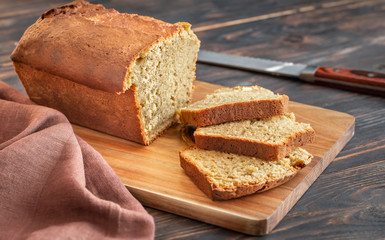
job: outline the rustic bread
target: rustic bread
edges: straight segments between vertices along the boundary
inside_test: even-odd
[[[72,122],[146,145],[152,141],[163,131],[177,120],[175,112],[190,102],[192,91],[192,83],[195,78],[195,65],[200,42],[190,28],[190,24],[186,23],[171,24],[149,17],[120,13],[113,9],[106,9],[101,5],[94,5],[84,1],[76,1],[47,11],[32,25],[25,32],[11,56],[17,73],[31,99],[36,103],[58,109]]]
[[[194,147],[180,152],[180,163],[185,172],[198,187],[208,196],[214,200],[226,200],[264,191],[279,186],[295,176],[298,171],[310,163],[313,156],[304,149],[298,148],[287,156],[277,161],[265,161],[257,158],[234,154],[200,149]]]
[[[289,99],[288,95],[280,95],[259,86],[250,86],[246,87],[239,86],[232,88],[222,88],[217,90],[212,94],[207,95],[204,99],[193,103],[186,107],[180,110],[180,118],[182,123],[186,124],[190,124],[198,127],[216,124],[231,121],[244,119],[268,117],[284,114],[287,112]]]
[[[296,122],[294,113],[288,113],[288,114],[266,118],[249,119],[225,123],[198,128],[194,133],[195,143],[198,148],[228,152],[250,156],[260,158],[266,160],[278,160],[283,158],[295,149],[313,141],[315,137],[315,133],[310,124]]]

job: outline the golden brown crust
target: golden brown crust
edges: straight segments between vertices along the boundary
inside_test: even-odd
[[[127,139],[143,144],[147,144],[143,137],[138,116],[138,109],[136,106],[133,88],[120,95],[89,88],[80,84],[69,81],[66,79],[37,70],[21,63],[15,63],[15,68],[31,100],[39,104],[54,108],[64,113],[71,122],[108,133],[109,134]],[[126,104],[131,102],[135,104]]]
[[[109,92],[120,93],[125,91],[124,81],[127,71],[140,53],[162,40],[171,36],[186,27],[182,23],[171,24],[149,17],[120,13],[113,9],[106,9],[101,5],[94,5],[84,1],[77,1],[66,5],[52,9],[43,14],[35,23],[27,29],[11,56],[13,62],[23,63],[32,67],[46,72],[92,88]]]
[[[245,119],[259,118],[270,117],[284,114],[288,112],[288,107],[289,97],[286,95],[282,95],[281,98],[277,99],[262,100],[246,102],[241,102],[229,104],[226,104],[210,108],[199,110],[195,110],[181,109],[180,115],[182,123],[186,124],[190,124],[198,127],[211,125],[226,122]]]
[[[192,163],[184,156],[183,151],[182,150],[179,154],[180,158],[180,164],[181,166],[184,170],[187,176],[189,176],[196,186],[209,197],[213,200],[213,188],[212,184],[208,181],[208,179],[205,175],[205,174],[200,171],[197,166]]]
[[[240,139],[223,136],[210,136],[194,132],[195,145],[199,148],[209,150],[214,150],[224,152],[232,153],[254,157],[266,160],[271,161],[282,159],[298,147],[305,145],[305,144],[313,142],[315,138],[315,132],[312,128],[307,131],[302,133],[299,133],[292,137],[288,139],[288,141],[283,144],[272,144],[250,140],[244,139]]]
[[[223,189],[219,188],[213,189],[212,198],[214,200],[227,200],[241,197],[253,194],[259,191],[259,189],[263,188],[264,184],[262,183],[253,183],[255,184],[242,185],[238,186],[234,189]]]

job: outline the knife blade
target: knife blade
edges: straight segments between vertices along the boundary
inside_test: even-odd
[[[198,62],[208,64],[259,72],[262,73],[285,77],[296,78],[311,83],[315,83],[332,87],[342,88],[348,90],[362,92],[384,96],[385,96],[385,74],[381,73],[368,71],[344,68],[316,66],[297,63],[284,62],[244,56],[213,52],[204,50],[200,50],[198,54]]]

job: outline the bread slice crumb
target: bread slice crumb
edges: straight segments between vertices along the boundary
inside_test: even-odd
[[[286,113],[288,114],[266,118],[249,119],[224,123],[216,125],[207,126],[198,128],[194,133],[195,144],[198,148],[228,152],[260,158],[266,160],[277,160],[281,159],[297,148],[306,144],[314,141],[315,135],[315,131],[309,124],[305,123],[296,122],[294,113]]]
[[[277,161],[266,161],[258,158],[210,150],[205,150],[193,147],[180,152],[180,163],[185,172],[198,187],[209,197],[214,200],[226,200],[240,197],[258,192],[265,191],[283,184],[296,175],[298,171],[310,163],[313,157],[312,155],[302,148],[298,148],[287,156]]]

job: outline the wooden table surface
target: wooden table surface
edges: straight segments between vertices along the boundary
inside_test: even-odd
[[[210,0],[155,1],[151,0],[105,0],[103,1],[91,1],[125,12],[151,16],[169,22],[186,21],[191,23],[201,42],[201,49],[234,54],[327,66],[333,66],[385,72],[385,0],[290,0],[284,1],[266,0],[262,1],[240,0],[236,1]],[[280,93],[288,94],[291,100],[351,114],[356,118],[355,136],[270,234],[259,238],[266,239],[385,239],[385,98],[314,85],[295,80],[202,64],[197,64],[197,80],[208,82],[225,86],[248,85],[259,85]],[[15,73],[9,56],[26,28],[31,25],[44,11],[69,1],[29,0],[0,0],[0,79],[21,91],[25,92]],[[150,208],[146,208],[156,221],[156,239],[242,239],[255,238],[243,234]]]

